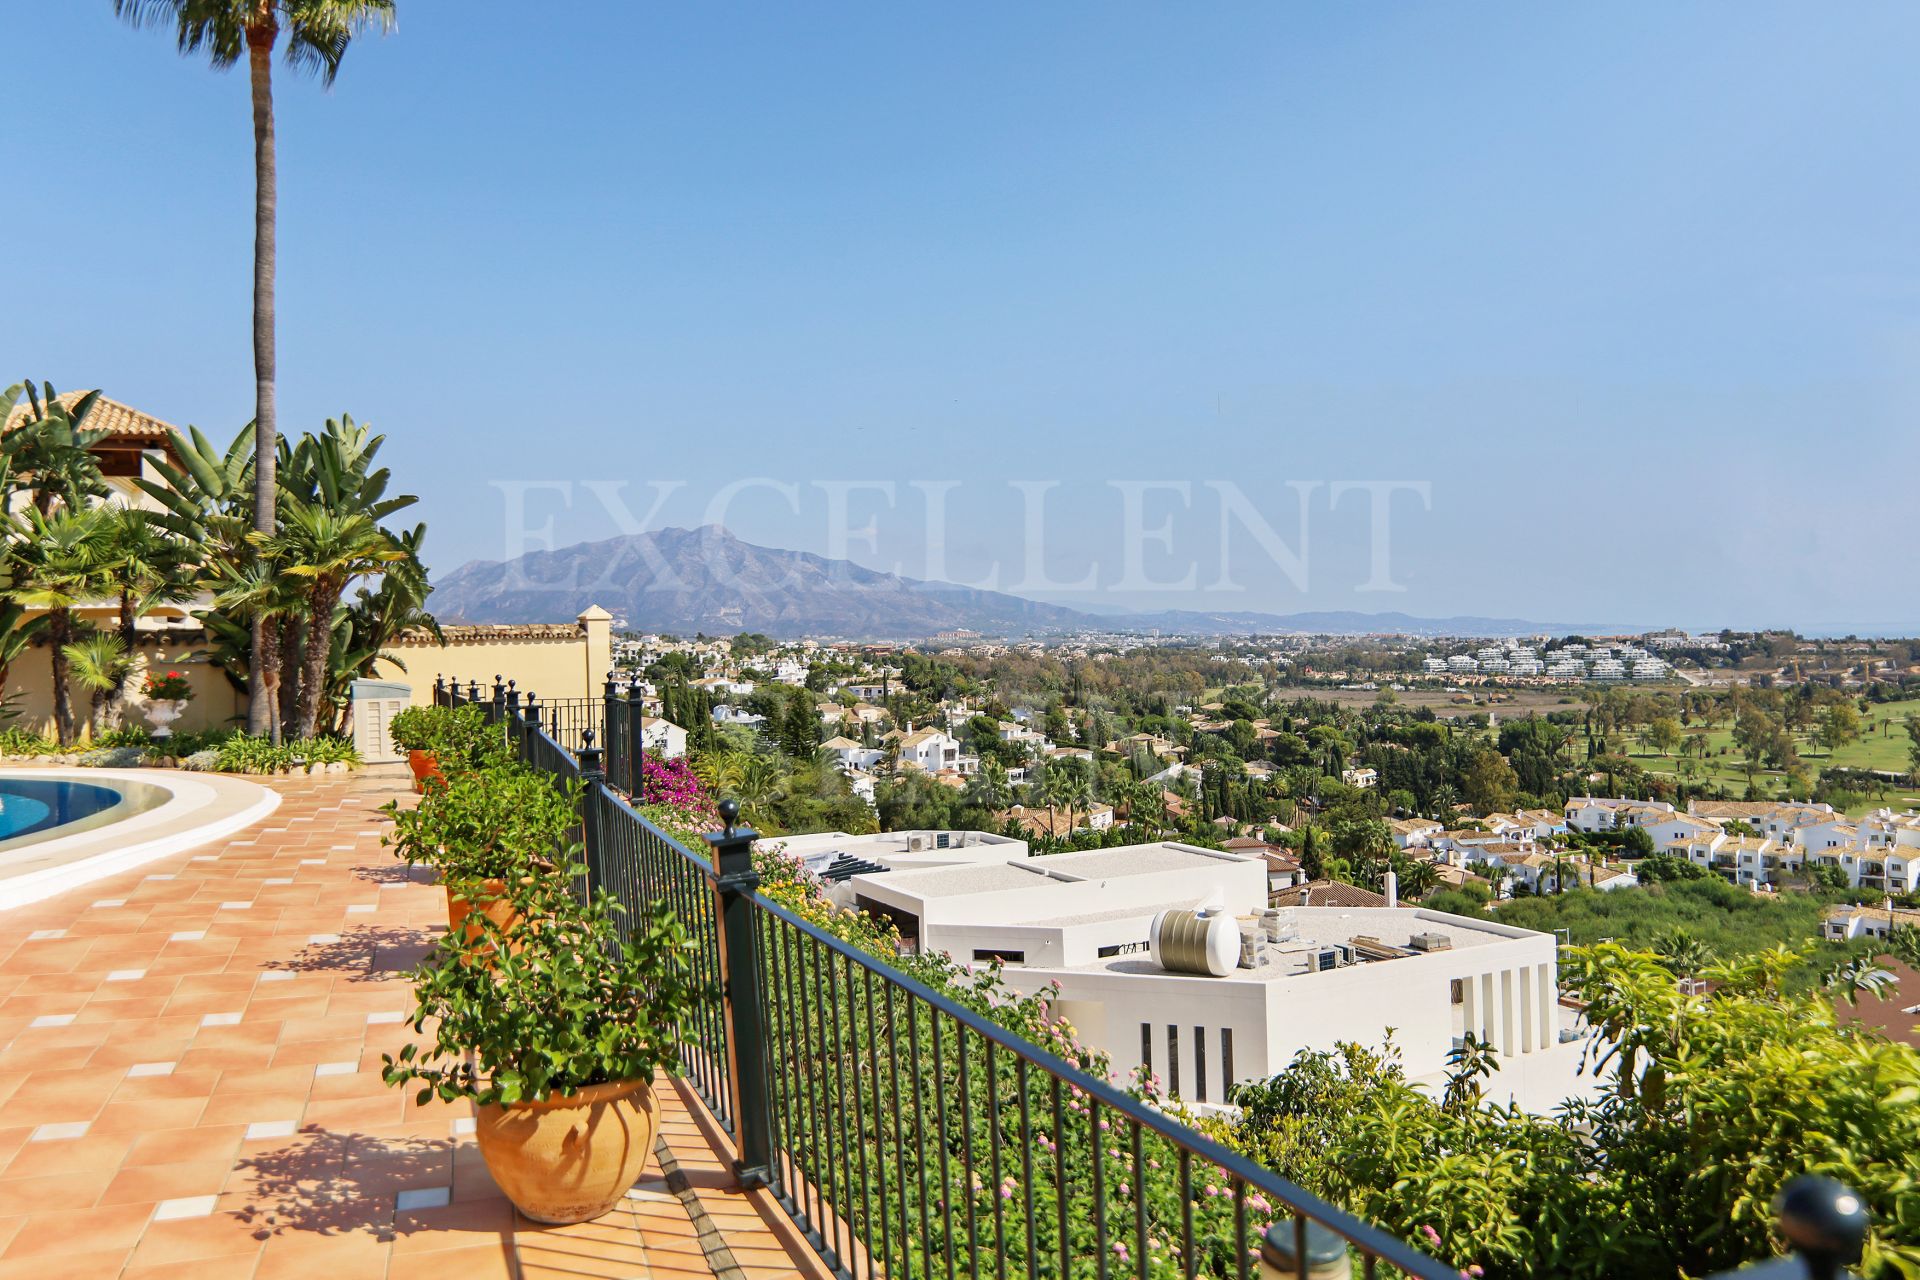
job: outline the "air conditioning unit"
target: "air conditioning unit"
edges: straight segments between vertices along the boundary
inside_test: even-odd
[[[1352,965],[1354,961],[1354,952],[1352,947],[1346,944],[1333,944],[1320,949],[1314,957],[1313,968],[1317,971],[1328,971]]]
[[[929,847],[929,841],[926,835],[917,833],[907,836],[907,847],[909,852],[925,852]]]

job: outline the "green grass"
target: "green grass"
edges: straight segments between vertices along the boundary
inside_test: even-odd
[[[1603,892],[1582,889],[1545,897],[1519,898],[1501,904],[1494,915],[1503,923],[1544,931],[1567,929],[1572,943],[1579,946],[1610,939],[1635,948],[1650,948],[1656,938],[1672,930],[1681,928],[1710,946],[1722,959],[1751,954],[1775,945],[1797,945],[1818,938],[1826,902],[1806,892],[1759,896],[1714,878]]]
[[[1816,741],[1813,731],[1794,734],[1796,747],[1808,773],[1814,775],[1826,767],[1904,771],[1909,767],[1908,740],[1902,721],[1907,714],[1920,712],[1920,699],[1872,705],[1862,717],[1862,737],[1832,753]],[[1691,759],[1694,783],[1724,788],[1736,796],[1745,794],[1747,778],[1739,748],[1733,744],[1730,726],[1720,725],[1711,730],[1687,729],[1689,736],[1706,739],[1708,755]],[[1684,756],[1649,751],[1635,735],[1627,741],[1629,758],[1647,770],[1681,778]],[[1888,783],[1886,793],[1848,807],[1856,815],[1884,805],[1903,808],[1911,801],[1920,804],[1920,791],[1907,784]],[[1766,769],[1758,775],[1760,790],[1769,797],[1778,796],[1784,773]]]

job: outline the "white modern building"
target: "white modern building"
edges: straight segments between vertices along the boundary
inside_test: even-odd
[[[1265,860],[1168,842],[1129,847],[919,871],[856,875],[849,881],[857,907],[894,924],[911,944],[971,964],[1000,963],[1008,985],[1030,993],[1058,984],[1056,1007],[1085,1043],[1108,1053],[1119,1075],[1145,1064],[1167,1091],[1195,1104],[1219,1104],[1229,1083],[1262,1078],[1281,1070],[1302,1050],[1329,1050],[1344,1040],[1379,1046],[1390,1027],[1411,1078],[1437,1077],[1460,1038],[1469,1031],[1493,1043],[1502,1057],[1501,1087],[1551,1105],[1573,1078],[1562,1046],[1573,1020],[1558,1004],[1555,939],[1548,934],[1416,908],[1268,907]],[[1163,911],[1205,930],[1220,962],[1217,972],[1156,944],[1170,926]],[[1529,1092],[1528,1076],[1536,1067],[1551,1083]]]

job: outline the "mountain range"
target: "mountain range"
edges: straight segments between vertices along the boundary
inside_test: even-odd
[[[601,605],[634,630],[672,633],[756,631],[783,638],[810,636],[879,639],[920,639],[956,629],[1008,636],[1092,630],[1216,636],[1289,633],[1499,636],[1583,632],[1606,634],[1638,628],[1593,624],[1546,624],[1521,619],[1470,617],[1433,618],[1340,611],[1281,614],[1235,611],[1089,612],[998,592],[903,577],[808,553],[747,544],[717,525],[694,529],[671,528],[529,553],[510,561],[473,561],[438,580],[430,605],[443,621],[523,623],[568,620],[589,605]]]

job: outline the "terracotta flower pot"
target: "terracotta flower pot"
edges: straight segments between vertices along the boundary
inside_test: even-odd
[[[479,882],[479,892],[473,899],[456,890],[451,884],[447,885],[449,932],[457,932],[461,930],[468,915],[477,908],[503,932],[508,931],[520,921],[517,911],[507,896],[508,889],[505,879],[489,878]],[[469,938],[479,936],[478,925],[467,929]]]
[[[417,793],[424,793],[425,784],[428,779],[442,776],[437,763],[437,758],[433,752],[415,749],[409,751],[408,762],[414,777],[414,788]]]
[[[476,1137],[484,1160],[496,1183],[521,1212],[538,1221],[561,1224],[584,1222],[602,1216],[616,1206],[643,1172],[653,1149],[658,1127],[658,1104],[648,1079],[589,1086],[570,1097],[555,1097],[543,1102],[480,1107],[476,1119]]]
[[[515,904],[507,897],[508,885],[504,878],[487,878],[478,882],[478,891],[472,899],[456,890],[453,884],[447,884],[449,933],[458,933],[463,930],[469,943],[477,942],[483,935],[482,927],[477,923],[467,924],[468,916],[476,909],[490,921],[502,935],[511,935],[522,925],[523,918]],[[532,859],[530,865],[536,873],[552,873],[552,864],[541,859]],[[509,944],[510,954],[519,954],[520,944],[516,942]],[[527,877],[522,883],[531,883],[532,877]]]

